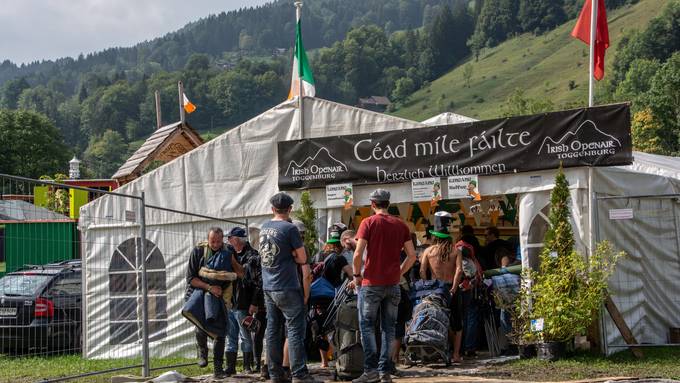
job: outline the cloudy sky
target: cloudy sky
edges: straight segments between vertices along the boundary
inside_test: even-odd
[[[42,59],[52,59],[97,51],[116,46],[130,46],[145,40],[149,40],[180,28],[187,23],[209,15],[242,7],[260,5],[273,0],[62,0],[0,0],[0,21],[3,36],[0,42],[0,62],[8,59],[16,63],[29,62]]]

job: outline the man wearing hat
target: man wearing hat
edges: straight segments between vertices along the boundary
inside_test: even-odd
[[[462,260],[456,251],[450,234],[448,228],[453,218],[451,214],[445,211],[440,211],[435,213],[435,220],[434,229],[429,231],[433,238],[433,244],[425,250],[421,257],[420,279],[428,279],[428,270],[431,274],[431,279],[439,280],[445,283],[448,289],[451,290],[454,282],[454,276],[458,268],[462,266]],[[462,337],[462,311],[460,293],[454,295],[450,303],[449,338],[453,343],[452,347],[453,351],[452,359],[454,363],[461,362],[460,352]]]
[[[294,382],[315,382],[307,370],[304,343],[306,331],[305,318],[305,305],[302,286],[297,270],[298,266],[306,264],[307,257],[300,234],[296,226],[288,221],[294,200],[287,194],[281,192],[274,195],[270,200],[272,207],[273,219],[263,224],[260,233],[259,246],[265,304],[268,317],[266,332],[269,374],[273,382],[284,382],[282,365],[283,357],[283,333],[284,323],[288,335],[291,370]]]
[[[364,373],[352,382],[357,383],[392,382],[390,374],[392,370],[390,346],[395,335],[395,325],[400,297],[399,283],[401,276],[411,268],[416,259],[415,251],[407,225],[399,218],[388,214],[390,194],[386,189],[376,189],[369,197],[374,215],[362,221],[356,235],[357,245],[353,260],[354,285],[358,288],[358,307],[361,337],[364,353]],[[381,351],[376,348],[375,324],[379,318],[382,331]],[[362,260],[365,249],[367,251],[363,274],[361,272]],[[400,263],[400,253],[404,248],[407,258]]]
[[[238,350],[239,337],[243,354],[243,369],[245,373],[251,373],[253,366],[253,353],[254,349],[252,333],[244,327],[243,322],[246,317],[255,316],[260,310],[264,311],[264,297],[262,289],[262,280],[259,253],[253,249],[247,239],[246,229],[239,227],[234,227],[226,234],[230,250],[232,250],[237,261],[244,268],[244,277],[237,282],[234,298],[234,310],[230,311],[230,325],[227,345],[226,360],[227,364],[226,373],[230,375],[235,373],[236,358]],[[262,347],[262,337],[259,337],[259,344],[254,347],[259,350],[255,359],[257,372],[259,372]]]

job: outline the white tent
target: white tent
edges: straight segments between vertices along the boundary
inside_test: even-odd
[[[457,124],[477,121],[478,120],[469,117],[454,113],[450,112],[444,112],[422,121],[422,123],[430,126],[445,125]]]
[[[147,204],[238,221],[248,220],[249,225],[257,227],[270,216],[269,197],[278,191],[277,141],[420,128],[428,125],[315,98],[304,98],[304,132],[300,131],[298,102],[284,102],[188,153],[120,188],[116,192],[137,195],[144,191]],[[84,353],[89,358],[107,358],[139,355],[140,290],[134,269],[134,256],[128,255],[140,228],[135,223],[126,221],[126,211],[138,211],[137,201],[114,196],[104,196],[81,208],[82,252],[85,278]],[[152,357],[181,353],[193,355],[193,328],[180,314],[186,284],[184,275],[189,252],[195,243],[205,238],[208,227],[218,223],[176,214],[147,209],[146,219],[149,256],[152,260],[150,290],[152,298],[150,304],[152,331],[150,350]],[[668,326],[680,327],[680,302],[671,295],[680,288],[680,271],[677,246],[667,241],[652,250],[639,247],[638,232],[617,227],[618,222],[600,218],[601,238],[619,239],[615,244],[632,255],[623,261],[612,284],[612,296],[624,298],[617,302],[626,320],[639,340],[664,341]],[[572,168],[564,170],[570,184],[573,205],[572,212],[577,248],[587,254],[595,239],[590,192],[606,195],[627,195],[680,193],[679,159],[635,153],[635,164],[626,167]],[[554,180],[554,171],[533,172],[480,177],[479,191],[483,195],[518,194],[520,240],[525,266],[529,264],[540,247],[540,233]],[[680,222],[660,221],[642,228],[651,246],[658,231],[680,237]],[[325,222],[333,222],[343,214],[340,208],[326,209],[325,190],[314,189],[311,195]],[[393,203],[412,201],[410,183],[382,185],[391,191]],[[376,186],[354,185],[354,202],[355,206],[368,205],[368,195]],[[618,331],[611,324],[607,329],[607,337],[618,344]],[[663,200],[672,208],[679,208],[674,200]],[[298,201],[299,191],[289,191]],[[663,282],[656,274],[663,273]]]

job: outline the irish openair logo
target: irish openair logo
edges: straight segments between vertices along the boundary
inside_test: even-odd
[[[327,148],[321,147],[313,156],[309,156],[299,164],[295,160],[291,160],[286,171],[285,176],[290,177],[293,182],[316,180],[330,180],[335,179],[337,174],[347,172],[348,168],[345,164],[331,155]]]
[[[590,120],[586,120],[578,126],[577,130],[567,132],[563,136],[556,140],[549,136],[545,137],[539,149],[538,154],[543,154],[556,155],[559,160],[567,159],[596,157],[614,155],[621,146],[620,141],[613,136],[603,132],[597,128],[596,124]]]

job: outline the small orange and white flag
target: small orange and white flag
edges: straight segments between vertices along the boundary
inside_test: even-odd
[[[184,109],[187,114],[190,114],[196,110],[196,106],[187,98],[186,94],[183,93],[183,105]]]

